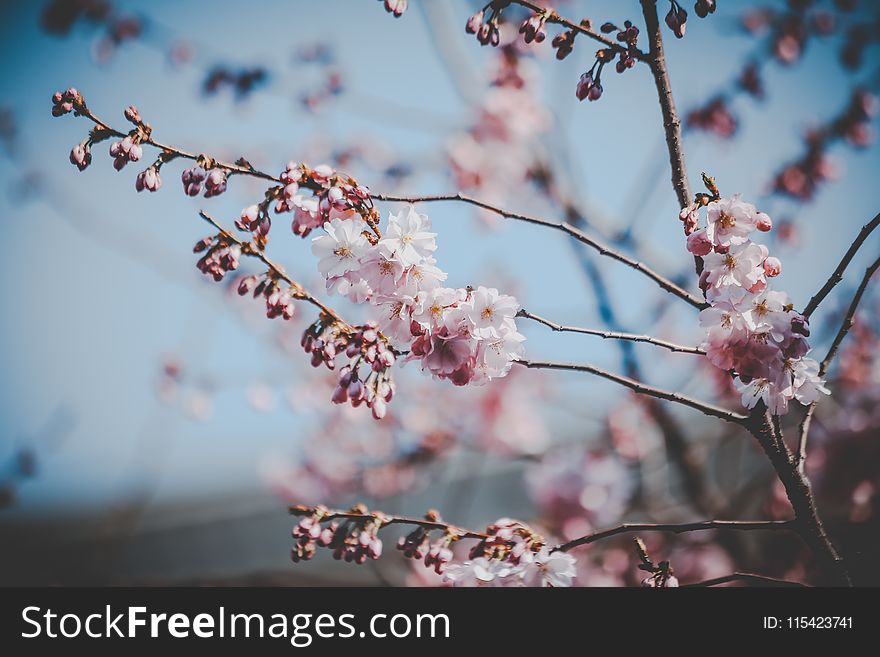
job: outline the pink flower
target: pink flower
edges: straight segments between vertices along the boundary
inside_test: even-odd
[[[693,254],[699,256],[704,256],[708,254],[712,251],[713,247],[712,239],[708,235],[706,229],[702,229],[688,235],[687,242],[687,250]]]
[[[145,190],[152,192],[158,191],[162,183],[158,170],[155,166],[152,166],[138,174],[135,185],[138,192]]]

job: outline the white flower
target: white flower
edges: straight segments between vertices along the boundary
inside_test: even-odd
[[[419,292],[417,300],[412,313],[412,318],[427,329],[443,327],[443,318],[448,309],[463,301],[464,291],[460,289],[437,287],[431,290]]]
[[[750,409],[754,407],[759,400],[763,401],[771,413],[775,415],[784,415],[788,409],[788,402],[791,397],[787,394],[788,388],[779,385],[764,378],[753,378],[750,383],[744,384],[738,376],[734,381],[734,385],[741,394],[743,405]]]
[[[566,587],[571,587],[576,574],[576,559],[569,554],[560,550],[552,552],[547,546],[543,546],[538,553],[534,555],[531,561],[526,564],[522,575],[526,586],[537,586],[561,588]]]
[[[327,278],[342,275],[359,267],[359,258],[366,253],[370,246],[369,242],[363,233],[368,227],[362,219],[333,219],[323,225],[327,234],[315,237],[312,241],[312,253],[319,258],[318,269]]]
[[[385,236],[380,240],[378,245],[382,253],[388,257],[394,256],[405,266],[416,265],[429,256],[436,248],[436,233],[428,232],[430,222],[427,216],[419,214],[411,204],[397,215],[391,214]]]
[[[472,326],[472,332],[475,336],[483,338],[493,337],[501,335],[502,326],[506,323],[513,320],[519,310],[520,306],[514,297],[506,295],[500,295],[497,289],[480,286],[473,292],[469,305],[462,307],[467,309],[467,316]]]
[[[790,308],[788,295],[783,292],[777,292],[770,290],[766,290],[750,298],[749,307],[742,315],[744,321],[749,330],[760,333],[769,332],[775,341],[781,342],[791,328],[791,318],[788,312]]]
[[[443,580],[457,587],[470,587],[491,585],[497,578],[505,578],[515,573],[513,568],[508,563],[488,559],[484,557],[478,557],[472,560],[468,560],[460,564],[451,562],[444,571]]]
[[[727,254],[710,253],[704,257],[705,266],[708,271],[707,282],[716,288],[731,285],[740,286],[750,290],[758,281],[763,281],[765,275],[761,264],[766,257],[766,252],[758,245],[751,242],[731,247]]]
[[[527,338],[516,331],[515,325],[512,320],[504,325],[500,335],[496,337],[491,337],[481,340],[478,349],[474,383],[481,383],[505,376],[509,371],[514,360],[521,358],[524,354],[523,342]]]
[[[747,241],[749,234],[757,227],[757,209],[752,205],[739,200],[739,195],[729,198],[723,198],[712,202],[707,205],[707,212],[708,222],[707,233],[716,245],[727,246],[742,244]]]
[[[830,391],[825,387],[824,382],[820,375],[820,364],[812,358],[800,358],[792,364],[792,384],[794,397],[802,404],[808,405],[818,400],[820,393],[828,395]]]

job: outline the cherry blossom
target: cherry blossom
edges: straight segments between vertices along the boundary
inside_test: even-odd
[[[787,293],[770,289],[768,280],[781,274],[782,265],[778,258],[770,256],[767,247],[750,241],[749,236],[756,228],[764,233],[772,227],[771,218],[737,196],[729,198],[705,198],[701,204],[698,194],[698,202],[682,211],[680,216],[685,224],[688,250],[703,259],[704,270],[701,276],[701,285],[711,306],[701,311],[698,322],[707,332],[702,346],[710,362],[717,367],[736,373],[734,384],[745,407],[752,408],[760,401],[775,415],[785,414],[792,399],[809,405],[828,392],[820,373],[820,366],[815,360],[806,357],[809,352],[807,320],[795,311]],[[699,228],[699,208],[706,207],[707,227]]]
[[[333,219],[324,225],[325,235],[313,238],[312,245],[312,253],[319,258],[318,269],[326,277],[340,276],[356,268],[359,263],[359,259],[366,251],[369,245],[364,232],[367,228],[366,224],[361,220],[346,221],[339,219]]]

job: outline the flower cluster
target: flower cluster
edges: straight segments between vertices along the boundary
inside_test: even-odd
[[[364,404],[370,408],[375,419],[385,418],[388,404],[397,390],[390,371],[396,360],[395,352],[387,342],[385,337],[378,332],[374,323],[352,328],[345,327],[333,318],[323,313],[317,321],[305,330],[301,343],[305,351],[311,354],[311,363],[315,368],[323,364],[334,371],[337,356],[343,355],[349,359],[348,363],[339,370],[338,382],[332,396],[332,401],[337,404],[350,403],[354,408]],[[362,365],[366,373],[361,371]]]
[[[297,290],[290,286],[285,287],[279,277],[272,271],[259,275],[252,275],[241,278],[236,287],[238,294],[242,296],[252,293],[254,298],[262,296],[265,300],[267,318],[272,319],[280,317],[286,320],[292,319],[294,315],[294,301],[297,297]]]
[[[474,545],[469,554],[469,559],[461,563],[448,564],[443,574],[444,581],[455,586],[517,586],[570,587],[576,575],[576,560],[564,551],[550,549],[539,535],[535,534],[527,525],[513,519],[501,518],[486,529],[487,536]]]
[[[627,19],[622,28],[610,22],[604,23],[599,30],[606,35],[616,31],[615,39],[622,45],[615,48],[610,47],[598,50],[592,67],[581,76],[576,87],[576,96],[581,101],[588,99],[592,101],[598,100],[604,91],[601,82],[601,74],[605,65],[617,58],[615,68],[618,73],[622,73],[634,66],[636,62],[635,55],[640,30]],[[558,49],[557,57],[561,59],[560,53]]]
[[[821,393],[827,394],[817,361],[806,356],[810,349],[807,339],[810,333],[807,320],[793,309],[787,294],[770,289],[769,279],[780,274],[781,264],[777,258],[770,256],[766,246],[752,242],[749,237],[754,230],[769,231],[772,226],[771,218],[738,197],[720,198],[711,179],[706,179],[712,195],[699,195],[696,204],[682,210],[688,251],[703,258],[704,268],[699,282],[711,307],[700,312],[700,324],[707,330],[703,347],[714,366],[736,373],[735,384],[746,407],[753,408],[760,399],[776,416],[787,413],[789,400],[795,399],[804,404],[813,403]],[[700,206],[706,206],[707,226],[698,228]]]
[[[436,378],[451,380],[455,384],[481,383],[507,375],[513,361],[522,355],[524,337],[516,330],[515,317],[520,307],[513,297],[500,294],[495,288],[451,288],[442,286],[448,275],[437,267],[433,254],[436,249],[435,233],[431,232],[429,218],[409,206],[399,213],[390,215],[385,236],[371,241],[367,224],[359,218],[332,219],[324,225],[324,234],[313,239],[312,250],[318,260],[318,269],[325,278],[328,290],[345,296],[354,303],[369,303],[379,310],[378,328],[395,343],[409,346],[408,361],[416,360]]]
[[[317,547],[325,547],[332,550],[334,559],[363,564],[368,559],[378,559],[382,553],[382,541],[378,537],[378,532],[385,522],[383,514],[373,514],[366,519],[334,519],[325,525],[321,525],[327,516],[331,515],[326,507],[319,506],[308,510],[308,514],[292,529],[292,537],[297,541],[291,551],[291,557],[294,562],[311,559],[317,551]],[[368,511],[362,504],[352,508],[351,513],[363,515]]]
[[[221,281],[228,272],[238,268],[242,251],[241,245],[233,241],[228,237],[222,234],[218,234],[202,238],[193,248],[194,253],[205,252],[205,255],[201,257],[197,263],[197,268],[204,274],[213,278],[215,282]]]
[[[181,176],[184,192],[189,196],[198,196],[204,188],[204,197],[208,198],[216,196],[226,191],[227,187],[227,170],[220,168],[210,168],[209,163],[204,166],[209,166],[210,171],[200,164],[184,170]]]

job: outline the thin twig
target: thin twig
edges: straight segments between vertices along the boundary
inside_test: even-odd
[[[709,587],[732,582],[745,582],[754,584],[759,586],[774,587],[807,587],[807,585],[797,582],[749,573],[736,572],[732,574],[698,582],[681,585],[681,588],[686,588]]]
[[[605,36],[595,32],[582,24],[577,24],[556,14],[555,11],[550,11],[547,15],[547,22],[557,24],[584,35],[600,43],[616,51],[626,50],[621,44],[616,42]],[[547,7],[543,7],[527,0],[513,0],[514,3],[527,8],[535,12],[548,12]],[[643,52],[636,48],[628,50],[636,60],[647,62],[649,57]]]
[[[852,299],[838,331],[825,357],[821,363],[819,373],[822,377],[827,373],[840,345],[853,325],[856,311],[871,279],[880,266],[880,257],[867,268],[859,286]],[[805,465],[808,436],[812,418],[817,402],[813,402],[808,408],[800,425],[798,447],[795,457],[798,470],[803,473]]]
[[[677,534],[695,531],[714,530],[720,529],[744,531],[769,530],[793,530],[795,521],[739,521],[707,520],[698,522],[675,524],[644,523],[640,524],[624,524],[614,528],[601,531],[572,540],[558,546],[555,550],[566,551],[573,548],[591,543],[620,534],[652,531],[657,532],[665,532]]]
[[[557,222],[521,213],[509,211],[484,201],[460,193],[441,195],[415,196],[405,196],[371,193],[372,198],[380,201],[403,202],[409,203],[453,201],[467,203],[507,218],[558,230],[591,247],[601,255],[609,257],[638,271],[657,283],[661,288],[682,299],[695,308],[702,310],[708,306],[704,299],[688,292],[671,280],[659,274],[644,264],[592,238],[579,229],[567,222]]]
[[[521,360],[515,360],[514,363],[533,369],[552,369],[570,371],[586,372],[618,383],[638,393],[664,400],[678,403],[697,410],[706,415],[719,418],[732,423],[743,425],[749,418],[744,415],[688,397],[679,393],[665,390],[644,384],[633,379],[598,368],[589,364],[583,364]]]
[[[836,285],[842,281],[843,275],[847,267],[859,249],[874,229],[880,225],[880,212],[871,221],[864,225],[858,235],[844,255],[837,267],[822,287],[810,300],[802,312],[803,316],[808,319],[820,304]]]
[[[258,259],[266,265],[274,275],[288,283],[293,290],[294,298],[308,302],[318,308],[325,314],[333,318],[344,330],[350,330],[351,326],[334,310],[323,303],[287,274],[283,266],[278,265],[268,258],[264,252],[256,248],[249,242],[243,241],[226,229],[212,217],[204,211],[200,211],[199,215],[221,233],[226,240],[239,245],[242,249],[242,254]]]
[[[665,348],[673,352],[685,353],[699,355],[705,355],[706,352],[698,347],[691,347],[674,343],[644,335],[578,327],[562,325],[522,309],[518,312],[517,316],[533,320],[548,327],[557,332],[570,332],[598,336],[604,339],[612,339],[646,343]]]
[[[718,530],[754,531],[763,530],[791,530],[795,521],[737,521],[707,520],[688,523],[638,523],[624,524],[580,537],[553,547],[551,551],[566,551],[577,547],[622,534],[641,532],[663,532],[677,534],[697,531]],[[383,526],[395,524],[418,526],[430,530],[442,531],[459,537],[479,540],[486,538],[488,534],[460,527],[451,523],[387,514],[380,512],[364,512],[333,510],[327,510],[321,515],[320,522],[341,519],[365,522],[379,520]],[[300,516],[309,515],[315,512],[315,507],[303,506],[289,506],[289,514]]]
[[[688,292],[672,281],[656,272],[645,264],[610,247],[590,237],[584,232],[565,222],[558,222],[505,210],[481,200],[461,194],[418,196],[406,196],[371,193],[371,199],[380,201],[414,203],[422,202],[457,201],[476,206],[504,217],[550,228],[561,231],[596,250],[600,254],[614,259],[638,271],[654,281],[663,289],[677,296],[698,309],[704,309],[709,305],[702,299]],[[271,181],[281,184],[280,178],[250,166],[244,166],[213,159],[216,166],[234,173]],[[142,142],[150,145],[176,157],[197,161],[203,156],[169,145],[156,141],[150,133]],[[83,104],[76,110],[78,114],[85,117],[113,136],[123,137],[127,134],[115,129],[99,118]]]

